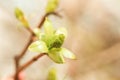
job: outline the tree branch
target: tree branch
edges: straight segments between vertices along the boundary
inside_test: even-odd
[[[16,70],[14,78],[15,80],[19,80],[18,77],[19,72],[23,70],[29,66],[31,64],[41,57],[45,55],[46,54],[41,54],[35,57],[28,62],[22,66],[20,66],[20,61],[24,55],[25,55],[27,50],[29,46],[33,41],[33,38],[36,37],[33,31],[29,26],[27,29],[31,34],[27,44],[26,45],[20,54],[14,57],[16,58],[14,58],[15,62]],[[42,17],[41,21],[37,27],[38,28],[42,28],[42,26],[44,22],[46,17],[48,17],[48,16],[53,14],[54,15],[59,16],[57,17],[61,17],[57,12],[53,12],[51,13],[47,13]]]
[[[59,17],[63,17],[56,12],[50,12],[52,13],[47,13],[42,17],[41,21],[38,26],[38,28],[41,28],[45,20],[45,18],[49,16],[50,15],[55,15]]]
[[[24,65],[20,66],[19,70],[17,71],[20,72],[25,69],[36,61],[43,56],[47,54],[45,53],[40,53],[40,54],[34,57],[26,63]]]

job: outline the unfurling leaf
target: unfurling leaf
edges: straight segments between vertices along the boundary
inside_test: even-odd
[[[27,21],[24,16],[23,12],[18,8],[16,8],[15,11],[15,15],[18,20],[27,28],[29,27],[29,25]]]
[[[48,56],[55,62],[61,64],[65,62],[63,57],[62,53],[60,53],[58,52],[62,49],[58,48],[53,48],[53,49],[49,51]]]
[[[46,45],[43,41],[36,41],[34,42],[29,46],[29,50],[35,52],[43,53],[47,53],[48,51],[48,49]]]
[[[48,0],[48,3],[46,7],[46,13],[49,13],[54,12],[58,5],[59,1],[60,0]]]
[[[61,53],[62,53],[64,57],[72,59],[76,59],[76,56],[70,51],[64,48],[61,48],[60,54]]]
[[[55,34],[57,35],[62,34],[66,37],[67,37],[67,30],[64,28],[62,27],[58,29]]]
[[[48,74],[47,80],[57,80],[57,77],[56,70],[57,69],[54,68],[50,69],[50,70]]]
[[[47,18],[46,19],[43,26],[44,26],[45,34],[48,35],[52,35],[55,31],[55,29],[54,29],[51,21]]]
[[[59,48],[63,45],[64,39],[65,38],[63,34],[58,34],[60,35],[55,35],[53,39],[51,41],[49,45],[49,49],[55,48]]]

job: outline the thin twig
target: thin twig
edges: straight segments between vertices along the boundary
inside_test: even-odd
[[[31,59],[26,63],[22,66],[21,65],[18,71],[19,72],[20,72],[29,66],[40,58],[45,55],[47,54],[45,53],[40,53],[40,54],[36,56]]]
[[[14,76],[15,80],[19,80],[18,77],[18,72],[17,74],[19,66],[19,65],[18,61],[19,62],[17,58],[17,57],[16,55],[14,59],[15,61],[15,72],[16,70],[15,77]]]
[[[35,35],[35,34],[31,28],[29,27],[27,29],[34,37]]]
[[[31,33],[29,40],[29,41],[26,45],[21,53],[22,54],[16,55],[14,59],[15,59],[15,63],[16,69],[15,76],[15,80],[19,80],[18,77],[18,73],[19,75],[18,71],[20,64],[20,60],[25,54],[29,46],[32,42],[33,40],[33,36],[35,35],[29,27],[29,30]]]
[[[50,12],[52,13],[47,13],[43,16],[41,21],[38,26],[38,28],[41,28],[44,22],[46,17],[48,17],[50,15],[55,15],[61,18],[62,16],[56,12]]]
[[[50,15],[48,12],[47,14],[45,14],[42,18],[41,22],[39,23],[38,28],[41,28],[44,22],[46,17]]]
[[[63,17],[59,14],[57,13],[59,12],[53,12],[52,15],[54,15],[60,18],[61,18]]]

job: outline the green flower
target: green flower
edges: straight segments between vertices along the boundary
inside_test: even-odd
[[[34,42],[29,46],[29,50],[34,51],[32,52],[46,53],[54,62],[59,63],[64,63],[65,61],[64,62],[64,57],[72,59],[75,59],[75,55],[73,53],[66,49],[62,47],[64,41],[66,36],[67,36],[67,32],[65,28],[61,28],[57,30],[54,29],[52,24],[46,17],[46,20],[44,24],[44,32],[42,32],[37,29],[34,30],[35,33],[38,38],[38,40]]]

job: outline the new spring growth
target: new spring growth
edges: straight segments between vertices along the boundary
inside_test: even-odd
[[[46,13],[50,13],[55,11],[55,10],[58,6],[59,0],[48,0],[48,2],[46,8]]]
[[[74,54],[65,48],[62,47],[63,44],[65,39],[67,36],[67,32],[65,28],[60,28],[56,30],[55,27],[54,29],[52,23],[47,17],[44,23],[44,31],[40,31],[39,29],[35,29],[34,31],[36,35],[38,38],[38,40],[34,42],[29,46],[29,50],[34,52],[43,53],[47,54],[54,62],[59,63],[63,63],[65,62],[64,57],[72,59],[75,59],[76,58]]]
[[[18,8],[16,8],[15,11],[15,15],[16,17],[23,25],[24,26],[27,28],[29,27],[29,25],[26,19],[25,18],[24,14],[23,14],[22,10],[21,10]]]
[[[47,80],[57,80],[57,70],[55,68],[51,68],[49,71],[48,75]]]

